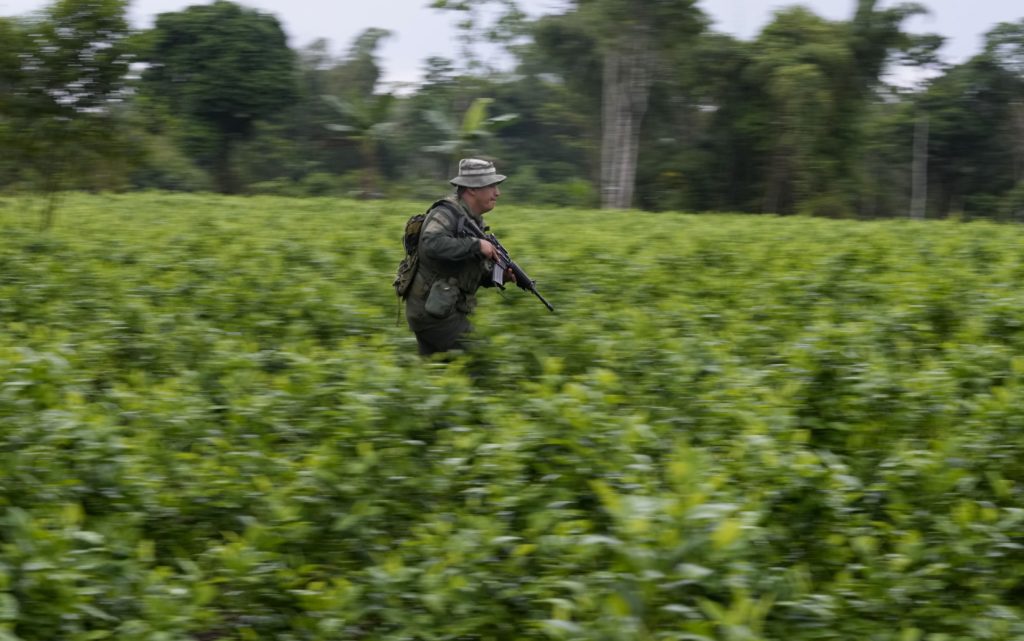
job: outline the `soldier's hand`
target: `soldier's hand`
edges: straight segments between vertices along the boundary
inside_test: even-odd
[[[484,239],[479,239],[480,246],[480,250],[484,257],[495,261],[498,257],[496,249],[492,243]]]
[[[514,272],[511,267],[505,268],[504,277],[505,281],[507,282],[518,283]]]

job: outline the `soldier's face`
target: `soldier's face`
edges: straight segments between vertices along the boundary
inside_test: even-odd
[[[465,193],[465,199],[468,205],[478,214],[483,214],[490,211],[495,207],[497,200],[500,195],[500,190],[499,185],[495,184],[485,187],[468,189]]]

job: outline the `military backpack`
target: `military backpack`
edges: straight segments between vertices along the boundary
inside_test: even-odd
[[[418,248],[420,235],[430,211],[439,206],[454,207],[453,203],[445,198],[433,203],[425,212],[411,216],[407,221],[404,228],[403,243],[406,254],[399,264],[396,273],[393,283],[394,288],[398,297],[403,300],[407,298],[409,290],[418,270]]]

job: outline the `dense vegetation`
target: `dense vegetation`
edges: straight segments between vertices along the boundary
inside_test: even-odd
[[[388,86],[378,53],[392,33],[370,28],[349,43],[290,43],[278,17],[222,0],[159,15],[151,29],[135,30],[126,21],[128,0],[55,0],[36,15],[0,18],[0,188],[5,193],[59,193],[62,189],[216,191],[254,195],[425,198],[452,173],[458,158],[480,154],[496,160],[520,203],[624,209],[811,214],[832,217],[979,217],[1024,221],[1024,19],[992,25],[976,53],[966,60],[944,60],[941,36],[909,32],[909,23],[927,10],[921,3],[852,0],[848,20],[827,20],[800,6],[785,7],[750,41],[716,32],[698,0],[573,0],[532,19],[517,10],[514,0],[422,0],[422,5],[451,9],[459,60],[434,57],[422,61],[422,82]],[[505,52],[505,68],[489,68],[480,52]]]
[[[39,234],[19,198],[0,202],[0,638],[34,640],[311,639],[838,640],[950,641],[1024,638],[1024,306],[1022,230],[988,223],[828,221],[824,219],[538,210],[501,205],[488,220],[559,311],[551,315],[529,294],[485,292],[477,318],[481,348],[450,363],[421,361],[397,314],[390,283],[403,220],[420,206],[400,203],[147,194],[69,197],[59,226]]]

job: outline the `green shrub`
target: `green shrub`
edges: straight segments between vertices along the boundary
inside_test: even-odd
[[[589,181],[581,179],[575,179],[562,182],[541,183],[531,195],[529,202],[540,204],[577,208],[592,208],[598,204],[598,196],[593,186]]]
[[[340,182],[337,176],[323,172],[315,172],[306,176],[301,180],[300,184],[303,195],[312,196],[335,196],[340,195]]]
[[[252,183],[247,187],[247,191],[254,195],[296,197],[304,195],[301,186],[294,181],[288,178],[276,178],[274,179]]]
[[[130,182],[133,187],[139,189],[155,189],[191,192],[210,190],[211,184],[208,175],[189,160],[170,139],[160,136],[146,136],[143,142],[144,153],[143,154],[144,161],[131,171]]]
[[[483,292],[476,322],[481,348],[443,363],[419,360],[389,285],[411,203],[149,193],[117,196],[69,195],[58,226],[42,236],[29,227],[17,198],[0,209],[0,634],[28,641],[48,639],[428,639],[617,640],[858,639],[938,641],[1023,638],[1024,344],[1021,229],[988,223],[835,221],[823,219],[547,210],[501,205],[487,220],[558,310],[553,315],[523,291]]]
[[[1014,222],[1024,222],[1024,181],[1019,181],[1017,185],[1004,196],[999,210],[1001,219]]]

